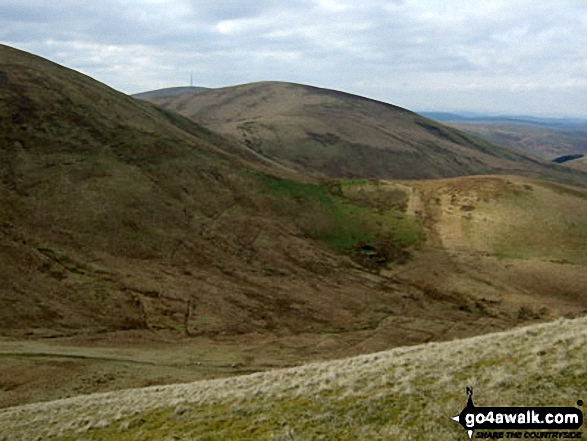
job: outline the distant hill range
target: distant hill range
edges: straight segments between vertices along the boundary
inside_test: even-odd
[[[570,128],[587,131],[587,119],[575,118],[559,118],[539,117],[519,115],[518,116],[506,115],[490,115],[460,114],[448,112],[436,112],[424,111],[418,113],[431,119],[442,122],[485,123],[502,123],[513,124],[532,125],[563,128]]]
[[[131,95],[135,98],[144,99],[149,99],[164,98],[171,97],[188,93],[193,93],[202,91],[210,89],[207,88],[191,86],[186,86],[184,87],[173,87],[144,92]]]
[[[267,158],[298,171],[324,177],[407,179],[419,179],[461,176],[475,174],[503,174],[512,173],[573,183],[585,182],[585,175],[513,150],[502,147],[394,105],[342,92],[297,84],[274,82],[262,82],[168,97],[148,99],[160,107],[177,112],[244,145]]]
[[[423,112],[426,116],[496,144],[551,160],[564,156],[583,154],[587,154],[587,120],[575,118],[540,118],[525,116],[469,116],[450,113],[432,112]],[[571,166],[571,162],[565,162],[565,166]]]

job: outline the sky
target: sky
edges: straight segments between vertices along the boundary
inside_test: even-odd
[[[464,112],[518,115],[587,117],[587,2],[582,0],[196,0],[0,0],[0,42],[41,56],[84,73],[124,93],[134,93],[166,87],[189,85],[192,72],[195,86],[222,87],[264,80],[288,81],[350,92],[416,110]]]

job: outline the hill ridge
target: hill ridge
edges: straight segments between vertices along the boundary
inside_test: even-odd
[[[557,179],[577,185],[587,185],[587,175],[548,163],[530,155],[500,147],[392,104],[340,91],[299,84],[272,81],[252,83],[204,91],[197,94],[151,100],[154,104],[177,112],[224,135],[273,160],[305,174],[329,178],[429,179],[476,174],[502,174],[513,173],[546,179]]]

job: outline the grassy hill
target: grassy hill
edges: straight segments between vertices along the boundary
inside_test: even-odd
[[[586,190],[511,176],[484,176],[431,181],[332,181],[325,186],[264,178],[275,209],[328,248],[343,250],[339,255],[322,252],[330,261],[283,265],[278,252],[272,255],[277,273],[259,276],[259,262],[250,258],[251,275],[242,264],[238,271],[250,302],[242,304],[238,283],[228,271],[216,279],[236,292],[198,298],[186,320],[186,301],[171,303],[165,291],[159,298],[149,293],[140,296],[147,320],[146,325],[122,332],[115,328],[97,333],[88,328],[71,329],[57,338],[0,341],[0,407],[88,393],[248,373],[315,360],[343,357],[428,341],[449,340],[562,316],[575,316],[587,313],[585,258]],[[366,231],[364,224],[385,224],[390,235],[381,234],[367,246],[363,245],[350,254],[352,261],[345,261],[344,245]],[[162,271],[153,275],[142,272],[142,283],[166,290],[172,287],[173,267],[158,261]],[[259,304],[252,301],[251,279],[259,282]],[[263,288],[280,284],[279,296],[264,294]],[[186,270],[211,277],[202,266],[190,265]],[[192,280],[176,271],[173,276],[187,283]],[[296,275],[315,287],[293,282]],[[137,264],[157,268],[152,262],[141,260]],[[36,332],[24,323],[21,332]],[[318,232],[339,232],[338,236],[322,235]],[[301,302],[313,295],[313,305]],[[240,317],[237,328],[229,318]],[[321,301],[321,310],[309,308]],[[345,218],[347,208],[356,213]],[[287,308],[285,301],[298,302]],[[239,309],[227,307],[234,301]]]
[[[467,439],[463,428],[449,418],[461,412],[466,403],[465,386],[474,387],[476,406],[556,406],[575,407],[587,389],[587,379],[584,361],[587,356],[586,319],[564,320],[463,340],[422,345],[325,363],[320,363],[235,378],[100,394],[0,410],[0,430],[14,440],[42,439],[83,440],[159,440],[163,439],[260,440],[322,439],[327,440],[404,439],[416,440]]]
[[[561,180],[585,185],[587,179],[584,175],[493,144],[392,105],[341,92],[295,84],[272,82],[263,82],[150,100],[163,108],[172,110],[244,144],[256,152],[280,163],[304,172],[326,177],[401,179],[421,179],[451,177],[475,174],[522,174],[528,176]]]
[[[587,194],[584,189],[512,176],[485,176],[410,183],[413,192],[408,212],[419,216],[425,226],[428,242],[417,256],[397,271],[396,278],[432,287],[433,291],[448,296],[460,293],[474,293],[478,301],[476,307],[491,309],[503,303],[518,304],[518,314],[522,316],[559,315],[569,313],[563,305],[578,302],[582,304],[578,311],[587,311],[586,298],[583,291],[587,283],[585,268],[587,261],[587,213],[586,208]]]
[[[198,247],[200,227],[232,206],[246,207],[248,202],[237,182],[246,180],[255,159],[242,150],[248,162],[238,157],[239,150],[232,147],[233,154],[224,153],[225,142],[208,131],[178,116],[169,114],[119,93],[89,78],[41,59],[3,46],[1,50],[1,119],[0,212],[3,249],[1,271],[5,283],[1,292],[6,304],[1,313],[2,333],[33,328],[40,334],[67,333],[74,329],[129,329],[146,326],[146,314],[140,296],[156,298],[157,289],[148,285],[138,286],[146,279],[141,274],[156,262],[164,261],[176,271],[190,262],[205,260],[206,253],[221,255],[218,246]],[[184,238],[194,235],[193,241]]]

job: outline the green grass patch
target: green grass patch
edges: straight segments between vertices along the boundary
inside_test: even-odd
[[[338,181],[341,186],[352,186],[368,184],[370,181],[367,179],[342,179]]]
[[[323,242],[336,251],[357,253],[359,248],[367,248],[370,253],[384,256],[388,260],[392,260],[399,250],[416,245],[423,239],[422,228],[415,219],[394,208],[383,209],[357,203],[357,201],[333,194],[330,186],[299,182],[287,179],[280,179],[262,175],[263,182],[273,200],[274,207],[280,214],[289,216],[308,236]],[[340,185],[361,185],[368,182],[365,180],[340,181]]]

